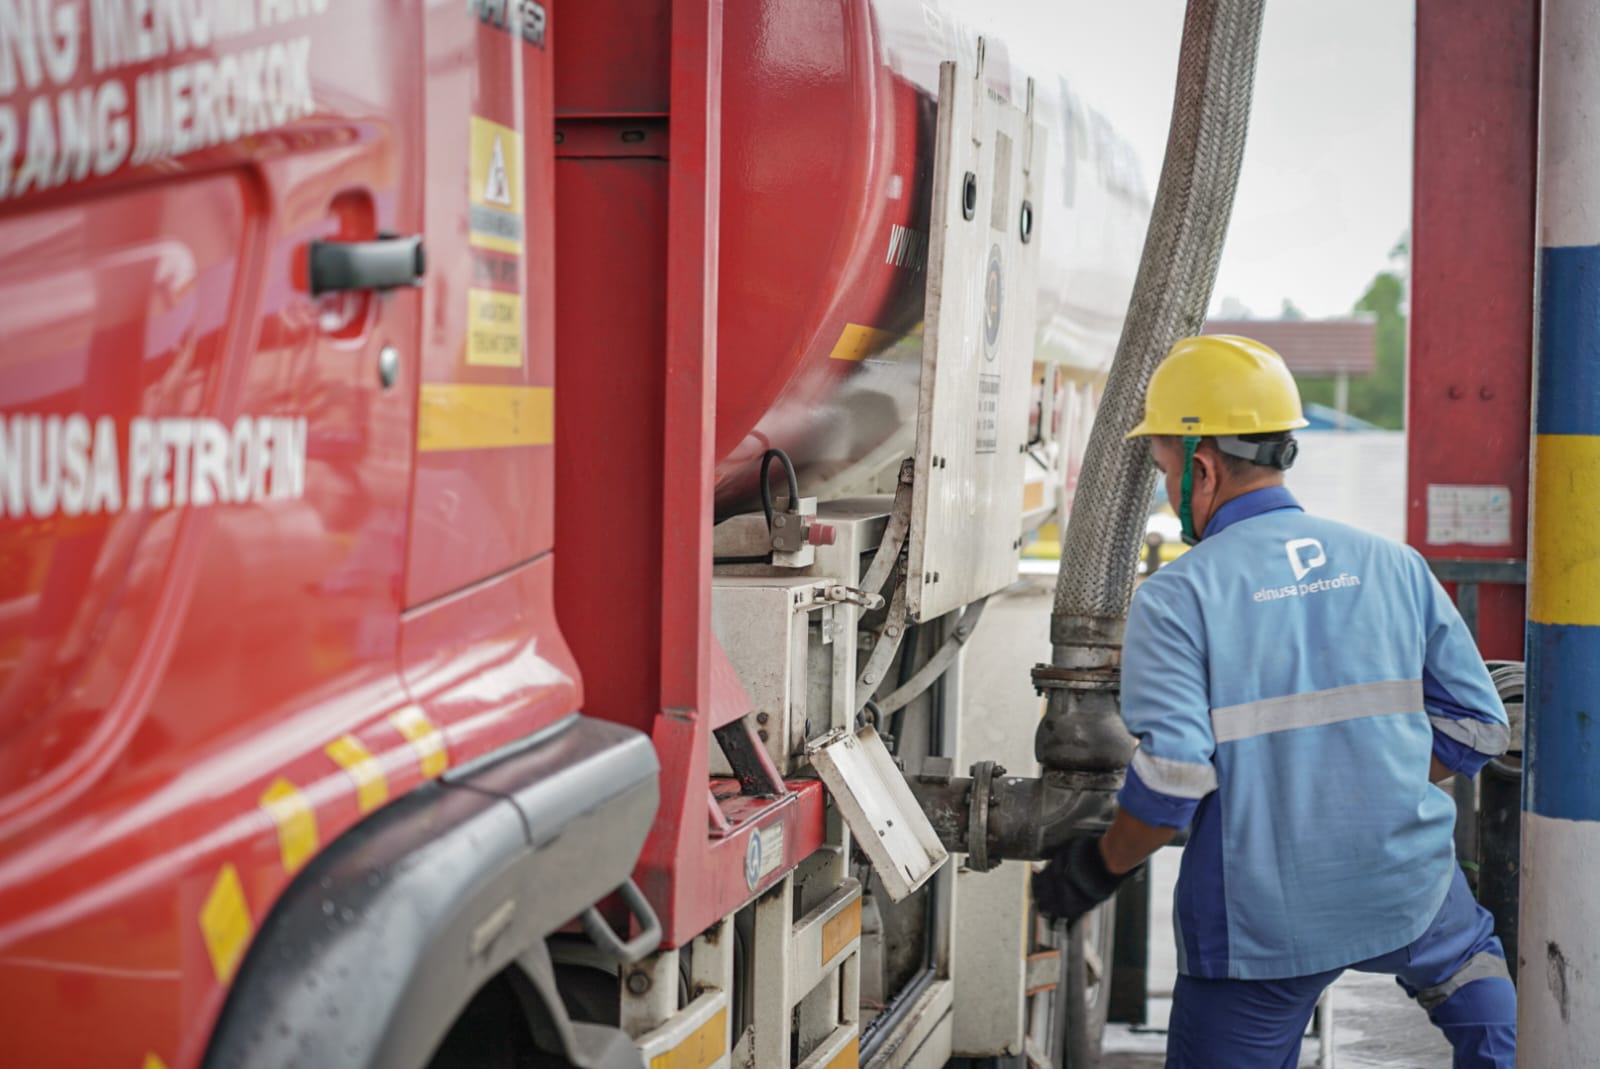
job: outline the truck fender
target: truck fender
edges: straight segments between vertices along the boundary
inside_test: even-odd
[[[217,1023],[203,1065],[217,1069],[296,1065],[422,1068],[475,992],[520,958],[523,981],[515,983],[538,1042],[573,1042],[559,998],[540,1013],[528,996],[549,1002],[554,985],[538,982],[546,937],[627,882],[656,810],[658,763],[649,739],[632,729],[574,714],[538,733],[423,786],[368,817],[332,843],[302,870],[270,911],[240,968]],[[588,1051],[559,1050],[580,1064],[593,1062]]]

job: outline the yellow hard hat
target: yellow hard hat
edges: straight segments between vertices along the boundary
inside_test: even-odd
[[[1257,341],[1233,335],[1199,335],[1178,340],[1152,375],[1146,395],[1144,418],[1126,437],[1166,435],[1190,437],[1229,436],[1284,431],[1307,426],[1296,383],[1279,354]]]

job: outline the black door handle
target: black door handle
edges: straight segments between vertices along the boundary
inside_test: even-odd
[[[377,240],[361,242],[311,241],[309,245],[309,291],[312,296],[330,292],[373,289],[378,290],[417,285],[425,272],[425,257],[421,236],[402,237],[384,235]]]

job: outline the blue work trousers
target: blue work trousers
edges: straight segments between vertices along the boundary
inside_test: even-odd
[[[1454,1048],[1454,1069],[1511,1069],[1515,1061],[1516,994],[1505,968],[1503,947],[1492,931],[1492,918],[1473,898],[1458,867],[1444,903],[1429,929],[1409,946],[1348,967],[1359,971],[1394,975],[1407,994],[1417,1000]],[[1167,1069],[1294,1069],[1299,1063],[1302,1038],[1320,995],[1345,970],[1337,969],[1309,976],[1268,980],[1202,979],[1180,975],[1176,985],[1168,1038]]]

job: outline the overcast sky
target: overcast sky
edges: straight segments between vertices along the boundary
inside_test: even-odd
[[[1259,316],[1275,316],[1286,297],[1312,317],[1348,313],[1410,224],[1414,4],[1408,0],[1269,0],[1266,10],[1246,156],[1212,307],[1233,296]],[[1150,188],[1155,190],[1170,113],[1184,5],[1181,0],[988,0],[985,15],[1008,40],[1025,41],[1030,54],[1048,47],[1077,90],[1112,121],[1136,147]]]

